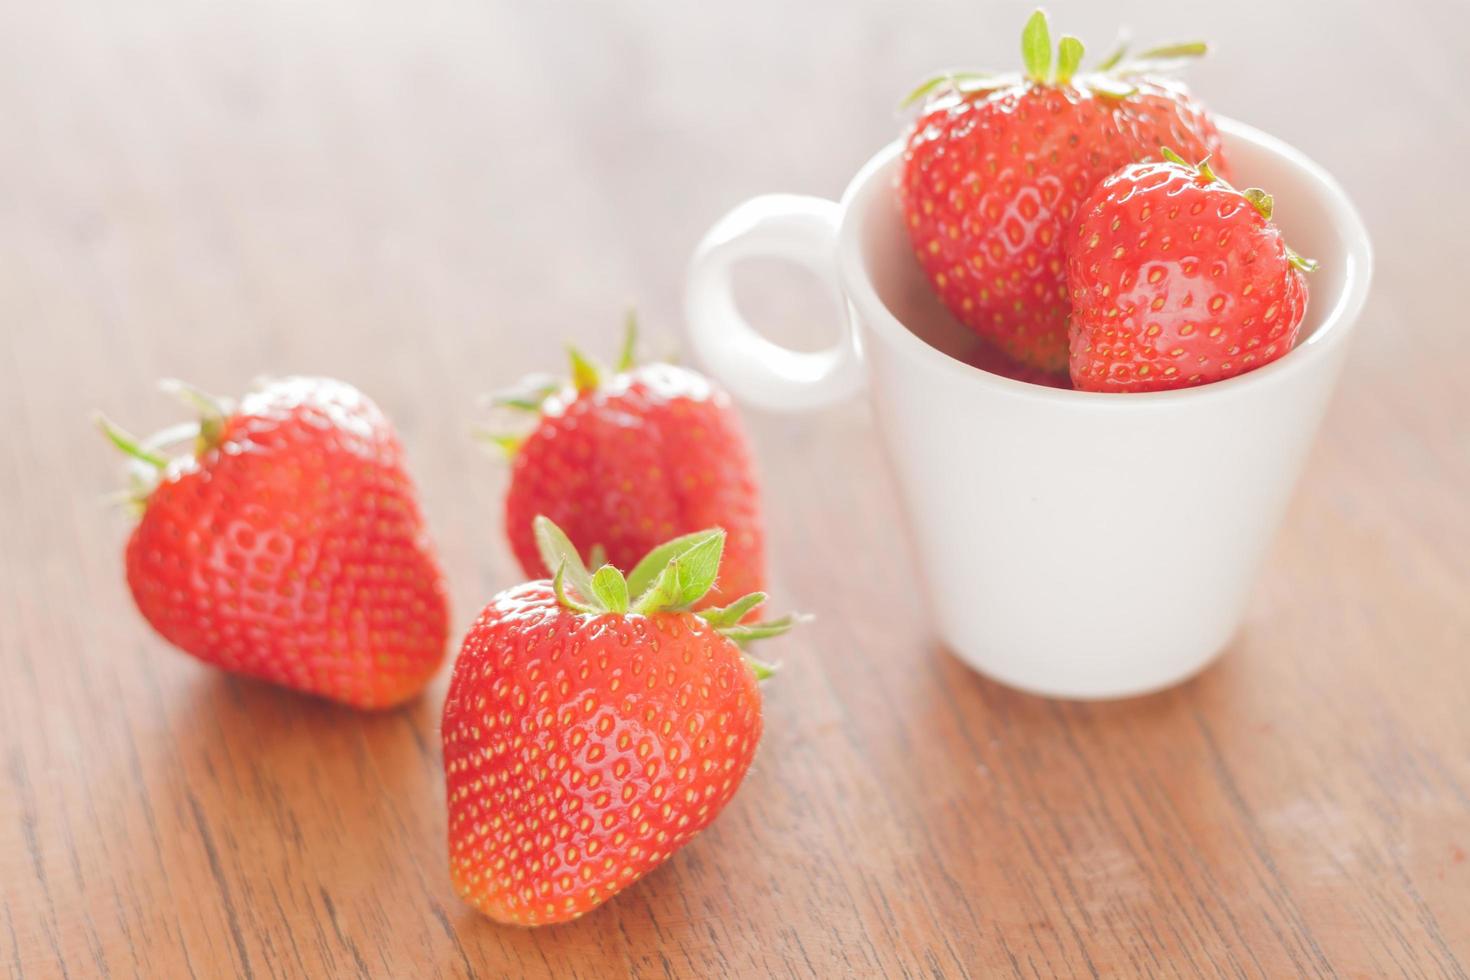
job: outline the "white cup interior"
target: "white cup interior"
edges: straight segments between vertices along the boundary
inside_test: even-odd
[[[1366,232],[1342,190],[1324,170],[1293,148],[1259,131],[1228,119],[1219,120],[1236,186],[1261,186],[1275,196],[1275,220],[1289,244],[1301,254],[1317,259],[1321,266],[1309,276],[1309,304],[1298,346],[1283,358],[1239,378],[1273,371],[1295,358],[1309,356],[1309,349],[1335,332],[1344,334],[1365,298],[1371,258]],[[933,348],[961,362],[971,359],[983,341],[946,311],[926,279],[914,255],[903,223],[895,189],[902,145],[895,143],[881,153],[854,182],[847,196],[847,219],[858,227],[845,229],[844,238],[855,233],[863,271],[881,305],[904,330]],[[849,290],[862,292],[850,281]]]

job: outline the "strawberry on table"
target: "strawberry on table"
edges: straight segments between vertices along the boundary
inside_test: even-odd
[[[505,504],[506,533],[527,577],[551,576],[537,549],[532,524],[534,516],[545,515],[562,527],[589,564],[598,553],[619,567],[628,567],[664,540],[707,527],[722,527],[728,534],[722,578],[705,601],[717,603],[764,587],[764,545],[759,493],[752,457],[738,416],[727,394],[699,372],[665,363],[636,366],[633,353],[637,327],[630,315],[623,350],[615,371],[610,373],[573,349],[571,383],[536,375],[496,400],[499,405],[537,414],[535,429],[523,437],[492,437],[512,458],[511,481]]]
[[[1165,162],[1127,166],[1105,180],[1085,203],[1069,249],[1068,280],[1073,303],[1070,368],[1075,388],[1094,391],[1139,392],[1201,385],[1250,371],[1285,354],[1294,344],[1309,301],[1305,275],[1317,265],[1291,251],[1272,222],[1273,199],[1257,187],[1240,192],[1218,176],[1207,161],[1191,166],[1170,149],[1164,149]]]
[[[1126,61],[1122,49],[1091,71],[1080,71],[1084,48],[1075,37],[1062,37],[1054,52],[1046,15],[1038,9],[1027,24],[1021,41],[1026,73],[946,72],[922,84],[907,100],[924,106],[908,135],[898,191],[916,257],[943,302],[959,320],[1024,365],[1060,375],[1067,370],[1067,300],[1063,251],[1080,203],[1100,180],[1126,163],[1156,158],[1159,145],[1169,144],[1198,159],[1211,154],[1223,173],[1220,137],[1211,115],[1177,82],[1164,76],[1181,59],[1205,53],[1203,43],[1161,46]]]
[[[420,692],[443,659],[447,641],[447,595],[397,437],[379,408],[353,387],[330,379],[297,377],[272,381],[244,397],[237,407],[174,383],[201,415],[198,424],[183,426],[192,450],[170,458],[161,449],[166,442],[179,441],[178,429],[142,444],[105,420],[99,420],[107,436],[134,459],[134,503],[140,516],[126,547],[126,577],[139,610],[159,634],[184,651],[214,666],[361,708],[382,708],[403,702]]]
[[[442,725],[448,808],[451,877],[462,899],[501,923],[539,925],[572,920],[601,904],[660,864],[711,822],[734,795],[754,756],[763,725],[757,680],[770,670],[743,653],[740,644],[786,631],[792,618],[763,624],[742,621],[766,597],[752,593],[724,607],[692,612],[717,579],[726,534],[716,528],[671,541],[647,554],[626,577],[610,564],[590,573],[567,537],[549,519],[537,517],[534,530],[543,564],[556,569],[554,579],[531,582],[500,593],[486,606],[468,633],[453,669]]]

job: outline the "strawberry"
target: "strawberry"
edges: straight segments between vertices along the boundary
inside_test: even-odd
[[[1120,50],[1092,72],[1077,74],[1084,48],[1075,37],[1061,37],[1054,62],[1047,17],[1039,9],[1025,26],[1022,44],[1026,75],[950,72],[927,81],[907,100],[925,105],[908,135],[897,192],[918,260],[943,302],[960,321],[1015,359],[1045,372],[1064,373],[1067,365],[1065,242],[1080,203],[1100,180],[1128,162],[1156,158],[1157,148],[1167,142],[1199,157],[1212,154],[1221,169],[1220,138],[1212,117],[1177,83],[1160,74],[1182,58],[1204,53],[1204,44],[1184,44],[1155,48],[1126,63]]]
[[[159,449],[178,429],[142,444],[102,418],[107,437],[136,460],[134,500],[140,516],[126,547],[126,578],[141,614],[164,639],[208,664],[361,708],[379,708],[401,703],[420,692],[443,658],[447,640],[446,592],[395,434],[381,411],[355,388],[337,381],[317,378],[289,378],[270,382],[244,398],[237,408],[174,383],[201,412],[199,425],[184,427],[195,440],[193,451],[170,459]]]
[[[714,604],[764,587],[763,533],[758,489],[751,455],[739,420],[728,396],[700,373],[668,364],[634,365],[635,324],[630,316],[622,356],[612,376],[572,349],[572,383],[564,385],[541,376],[526,380],[515,392],[497,399],[498,404],[538,414],[538,422],[527,437],[494,439],[512,456],[512,477],[505,505],[506,530],[515,555],[528,578],[545,577],[555,572],[541,561],[532,529],[533,517],[543,513],[564,528],[584,559],[595,565],[594,552],[620,567],[628,567],[665,539],[716,525],[728,533],[722,578],[707,600]]]
[[[569,539],[546,517],[534,521],[542,562],[557,569],[554,579],[531,582],[502,592],[487,605],[469,631],[454,666],[442,722],[451,876],[459,896],[492,919],[524,926],[572,920],[601,904],[665,861],[715,818],[733,796],[751,763],[763,727],[758,682],[770,669],[744,655],[737,644],[785,632],[793,620],[744,625],[741,620],[766,597],[753,593],[723,608],[692,612],[715,581],[727,535],[717,529],[686,536],[650,551],[626,577],[610,564],[590,574]]]
[[[1207,161],[1192,167],[1167,148],[1163,153],[1168,162],[1128,165],[1104,181],[1085,202],[1069,251],[1068,281],[1074,309],[1070,333],[1070,368],[1074,386],[1083,390],[1133,392],[1188,387],[1228,378],[1266,364],[1291,350],[1305,313],[1308,297],[1304,274],[1317,266],[1289,249],[1272,222],[1272,196],[1257,188],[1238,191],[1216,175]]]

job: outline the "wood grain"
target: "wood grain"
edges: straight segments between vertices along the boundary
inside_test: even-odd
[[[121,579],[126,519],[102,502],[120,469],[86,421],[95,406],[142,430],[177,417],[152,382],[171,374],[229,393],[263,372],[329,372],[361,385],[398,421],[451,577],[457,626],[516,576],[496,515],[506,475],[466,438],[478,392],[558,361],[563,339],[610,351],[623,305],[636,300],[659,345],[676,343],[682,266],[702,228],[740,198],[769,189],[831,194],[896,128],[895,97],[933,65],[1009,62],[1026,3],[603,4],[426,3],[44,4],[0,1],[0,654],[0,874],[4,891],[0,962],[11,977],[806,975],[1466,976],[1470,945],[1470,356],[1461,292],[1470,203],[1449,176],[1470,149],[1465,5],[1241,2],[1201,12],[1180,4],[1053,5],[1055,18],[1101,45],[1121,18],[1152,37],[1210,35],[1221,49],[1192,79],[1217,108],[1285,136],[1331,167],[1359,202],[1379,244],[1379,279],[1347,373],[1234,650],[1195,682],[1147,699],[1098,706],[1045,702],[972,675],[930,638],[897,501],[860,403],[804,418],[748,417],[766,478],[776,594],[820,619],[775,648],[786,668],[767,689],[767,740],[742,793],[715,826],[648,880],[585,921],[536,933],[496,927],[457,902],[447,882],[437,718],[445,677],[411,708],[365,716],[216,674],[167,649],[136,616]],[[762,268],[747,290],[750,309],[800,344],[819,341],[831,314],[801,279]]]

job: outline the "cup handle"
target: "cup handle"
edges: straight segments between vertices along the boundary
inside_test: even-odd
[[[862,356],[837,276],[837,236],[841,212],[839,204],[822,198],[794,195],[765,195],[746,201],[719,220],[698,244],[692,259],[686,287],[686,314],[691,342],[699,359],[716,378],[742,400],[761,408],[780,411],[811,410],[852,395],[863,385]],[[842,319],[842,337],[833,347],[817,352],[796,352],[763,337],[738,310],[732,290],[732,267],[739,261],[750,258],[779,258],[800,264],[814,273],[830,291]]]

